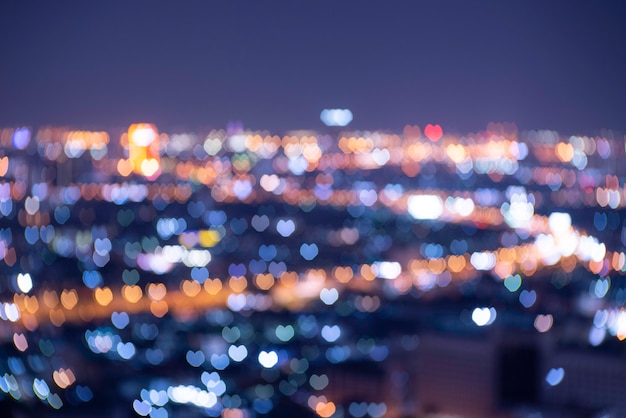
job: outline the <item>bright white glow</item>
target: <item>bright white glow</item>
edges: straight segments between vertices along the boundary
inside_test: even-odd
[[[606,254],[606,247],[604,243],[599,243],[595,242],[592,248],[591,254],[591,258],[593,262],[599,262],[603,260]]]
[[[617,311],[612,311],[609,315],[607,327],[611,334],[619,337],[617,338],[624,339],[626,336],[626,311],[622,310]]]
[[[543,234],[539,234],[535,240],[535,245],[542,257],[544,264],[549,265],[553,265],[557,263],[561,258],[561,254],[556,245],[554,237],[551,235]]]
[[[496,320],[497,313],[494,307],[490,308],[484,307],[482,308],[475,308],[472,313],[472,320],[479,326],[486,326],[491,324]]]
[[[13,322],[17,322],[20,318],[20,311],[17,305],[13,303],[5,303],[4,305],[3,303],[4,311],[4,315],[9,321]]]
[[[389,160],[391,156],[388,149],[383,149],[375,148],[372,152],[372,158],[376,163],[377,165],[382,166],[386,164]]]
[[[261,351],[258,356],[258,360],[261,365],[265,368],[271,368],[275,366],[278,362],[278,356],[276,352],[274,351],[265,352],[267,351]]]
[[[77,158],[81,156],[87,148],[86,143],[81,139],[77,139],[75,140],[71,140],[65,143],[64,150],[65,154],[70,158]]]
[[[29,273],[25,273],[25,274],[20,273],[17,277],[17,283],[18,287],[23,293],[27,293],[32,289],[33,285],[31,277]]]
[[[244,152],[246,149],[246,144],[247,138],[246,136],[242,134],[237,134],[239,135],[234,135],[228,138],[228,146],[233,152],[240,153]]]
[[[597,238],[590,236],[584,236],[579,238],[578,245],[578,249],[577,254],[581,260],[585,261],[592,260],[596,262],[599,262],[603,260],[606,254],[606,248],[605,244],[598,242]]]
[[[173,387],[169,387],[167,392],[170,400],[176,403],[187,404],[189,403],[199,407],[210,408],[214,406],[217,402],[217,397],[215,393],[202,390],[200,388],[190,385],[186,386],[180,385]]]
[[[569,233],[557,237],[557,245],[558,249],[563,257],[567,257],[571,255],[575,252],[578,245],[579,236],[578,232],[570,231]]]
[[[593,250],[594,242],[594,238],[590,236],[584,236],[579,239],[577,255],[579,256],[582,261],[587,261],[591,258],[591,254]]]
[[[474,252],[471,256],[470,261],[473,266],[476,270],[481,270],[485,271],[490,270],[495,267],[496,262],[496,258],[494,254],[489,252]]]
[[[464,198],[458,197],[454,198],[452,197],[448,197],[445,202],[445,206],[450,212],[458,214],[465,217],[470,215],[474,211],[475,207],[474,201],[470,198]]]
[[[132,134],[132,141],[135,145],[140,146],[147,147],[153,142],[156,137],[156,132],[152,128],[148,127],[141,127],[134,130]]]
[[[194,249],[186,252],[183,257],[183,263],[188,267],[205,267],[211,260],[211,253],[207,250],[198,250]]]
[[[163,254],[139,254],[137,258],[137,263],[140,268],[146,271],[152,271],[156,274],[164,274],[170,271],[174,266],[173,262],[168,261],[166,256]]]
[[[352,112],[348,109],[325,109],[321,112],[320,117],[321,121],[327,126],[346,126],[352,121],[353,117]]]
[[[217,154],[222,148],[222,140],[219,138],[215,138],[207,137],[203,145],[204,150],[208,153],[206,154],[213,156]]]
[[[465,198],[455,198],[454,209],[459,215],[464,216],[469,216],[473,212],[475,208],[475,204],[471,198],[463,199]]]
[[[147,177],[151,177],[152,176],[158,172],[160,167],[159,162],[155,159],[144,159],[141,163],[140,169],[143,175]]]
[[[556,235],[560,235],[566,233],[570,229],[571,225],[571,216],[567,213],[562,213],[556,212],[549,215],[549,226],[552,233]]]
[[[336,288],[323,288],[320,292],[320,300],[324,303],[329,306],[333,304],[338,300],[339,294]]]
[[[443,211],[443,203],[441,198],[436,195],[411,195],[408,199],[407,204],[409,213],[413,218],[423,220],[431,220],[438,219],[441,215]]]
[[[501,212],[503,215],[507,224],[513,228],[524,228],[528,226],[534,213],[534,206],[532,202],[529,202],[525,194],[516,194],[511,197],[511,201],[503,203],[501,208]]]
[[[189,250],[179,245],[167,245],[163,247],[157,247],[154,253],[145,253],[139,254],[137,260],[139,267],[146,271],[150,270],[158,274],[164,274],[170,271],[176,263],[182,263],[188,267],[205,267],[211,261],[212,257],[211,253],[207,250],[194,249]]]
[[[393,279],[397,278],[400,274],[402,270],[401,264],[398,262],[382,261],[384,262],[377,262],[373,265],[375,272],[379,278],[388,279]]]

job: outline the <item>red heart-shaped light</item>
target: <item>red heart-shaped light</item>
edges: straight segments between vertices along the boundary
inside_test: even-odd
[[[424,129],[424,133],[428,139],[434,142],[438,141],[442,136],[442,130],[441,126],[437,124],[437,125],[428,124]]]

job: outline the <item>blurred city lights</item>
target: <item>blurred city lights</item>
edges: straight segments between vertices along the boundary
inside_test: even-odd
[[[337,126],[344,127],[348,125],[352,120],[353,116],[352,112],[348,109],[325,109],[321,112],[320,117],[321,121],[327,126]]]
[[[202,132],[160,132],[154,124],[139,123],[122,132],[17,127],[0,130],[0,275],[0,317],[2,346],[0,396],[38,411],[87,407],[104,408],[110,403],[134,415],[159,417],[195,414],[230,417],[280,416],[288,404],[292,416],[401,416],[402,408],[417,414],[413,401],[420,382],[426,398],[465,390],[458,381],[476,364],[511,372],[494,360],[517,352],[526,366],[542,371],[536,380],[519,383],[543,394],[562,396],[590,373],[575,365],[620,353],[626,336],[626,288],[622,282],[626,269],[626,235],[623,216],[626,194],[622,172],[610,164],[625,156],[626,147],[613,137],[561,136],[552,131],[519,132],[508,125],[491,124],[486,131],[458,136],[438,125],[408,126],[400,133],[344,130],[336,136],[301,130],[281,135],[244,129],[241,124]],[[347,126],[353,118],[348,109],[325,109],[320,116],[327,126]],[[599,361],[588,369],[601,376],[610,376],[611,367]],[[607,396],[606,405],[619,405],[619,399]]]

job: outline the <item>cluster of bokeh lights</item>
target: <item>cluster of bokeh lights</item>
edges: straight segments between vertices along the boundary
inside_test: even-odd
[[[543,335],[558,326],[558,313],[547,310],[535,281],[552,282],[557,291],[572,283],[572,276],[583,272],[589,283],[576,308],[588,319],[588,345],[598,347],[611,336],[626,339],[626,289],[615,285],[626,270],[626,244],[619,213],[626,201],[626,190],[609,166],[624,155],[624,143],[611,137],[561,136],[551,131],[518,132],[513,126],[493,124],[484,132],[460,136],[444,132],[440,125],[407,126],[402,133],[345,131],[335,136],[306,131],[280,135],[246,131],[238,124],[204,133],[162,133],[152,124],[134,124],[125,132],[82,131],[48,127],[34,131],[23,127],[0,130],[0,258],[3,301],[0,305],[0,336],[9,355],[0,367],[0,391],[18,401],[44,403],[55,409],[98,401],[97,380],[83,372],[81,361],[125,363],[152,376],[134,385],[127,406],[140,416],[165,417],[191,407],[209,416],[242,417],[270,414],[284,396],[317,416],[382,417],[393,408],[386,398],[351,400],[335,395],[331,366],[355,360],[380,363],[396,353],[414,351],[413,334],[402,335],[398,344],[385,336],[359,335],[350,319],[372,316],[396,300],[463,291],[465,284],[491,277],[531,319],[530,326]],[[458,321],[481,330],[498,323],[504,304],[495,301],[467,310]],[[64,353],[63,332],[71,327],[81,332],[82,361]],[[328,109],[320,115],[326,125],[343,127],[353,119],[349,110]],[[183,362],[185,370],[174,376],[159,376],[154,368]],[[564,377],[564,370],[555,366],[546,371],[546,382],[555,387]],[[579,211],[593,214],[591,222],[576,223]],[[253,378],[241,378],[243,367]]]

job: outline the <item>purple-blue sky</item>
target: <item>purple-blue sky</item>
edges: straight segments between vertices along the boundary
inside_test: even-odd
[[[521,129],[549,128],[571,133],[593,133],[602,127],[626,132],[626,3],[619,1],[378,1],[137,1],[31,1],[3,0],[0,4],[0,125],[53,123],[96,127],[123,126],[135,121],[149,121],[164,127],[224,126],[230,120],[242,120],[247,127],[277,131],[298,128],[320,128],[319,113],[325,107],[348,107],[354,111],[354,128],[399,130],[406,124],[440,123],[445,128],[463,131],[481,130],[489,121],[516,122]]]

